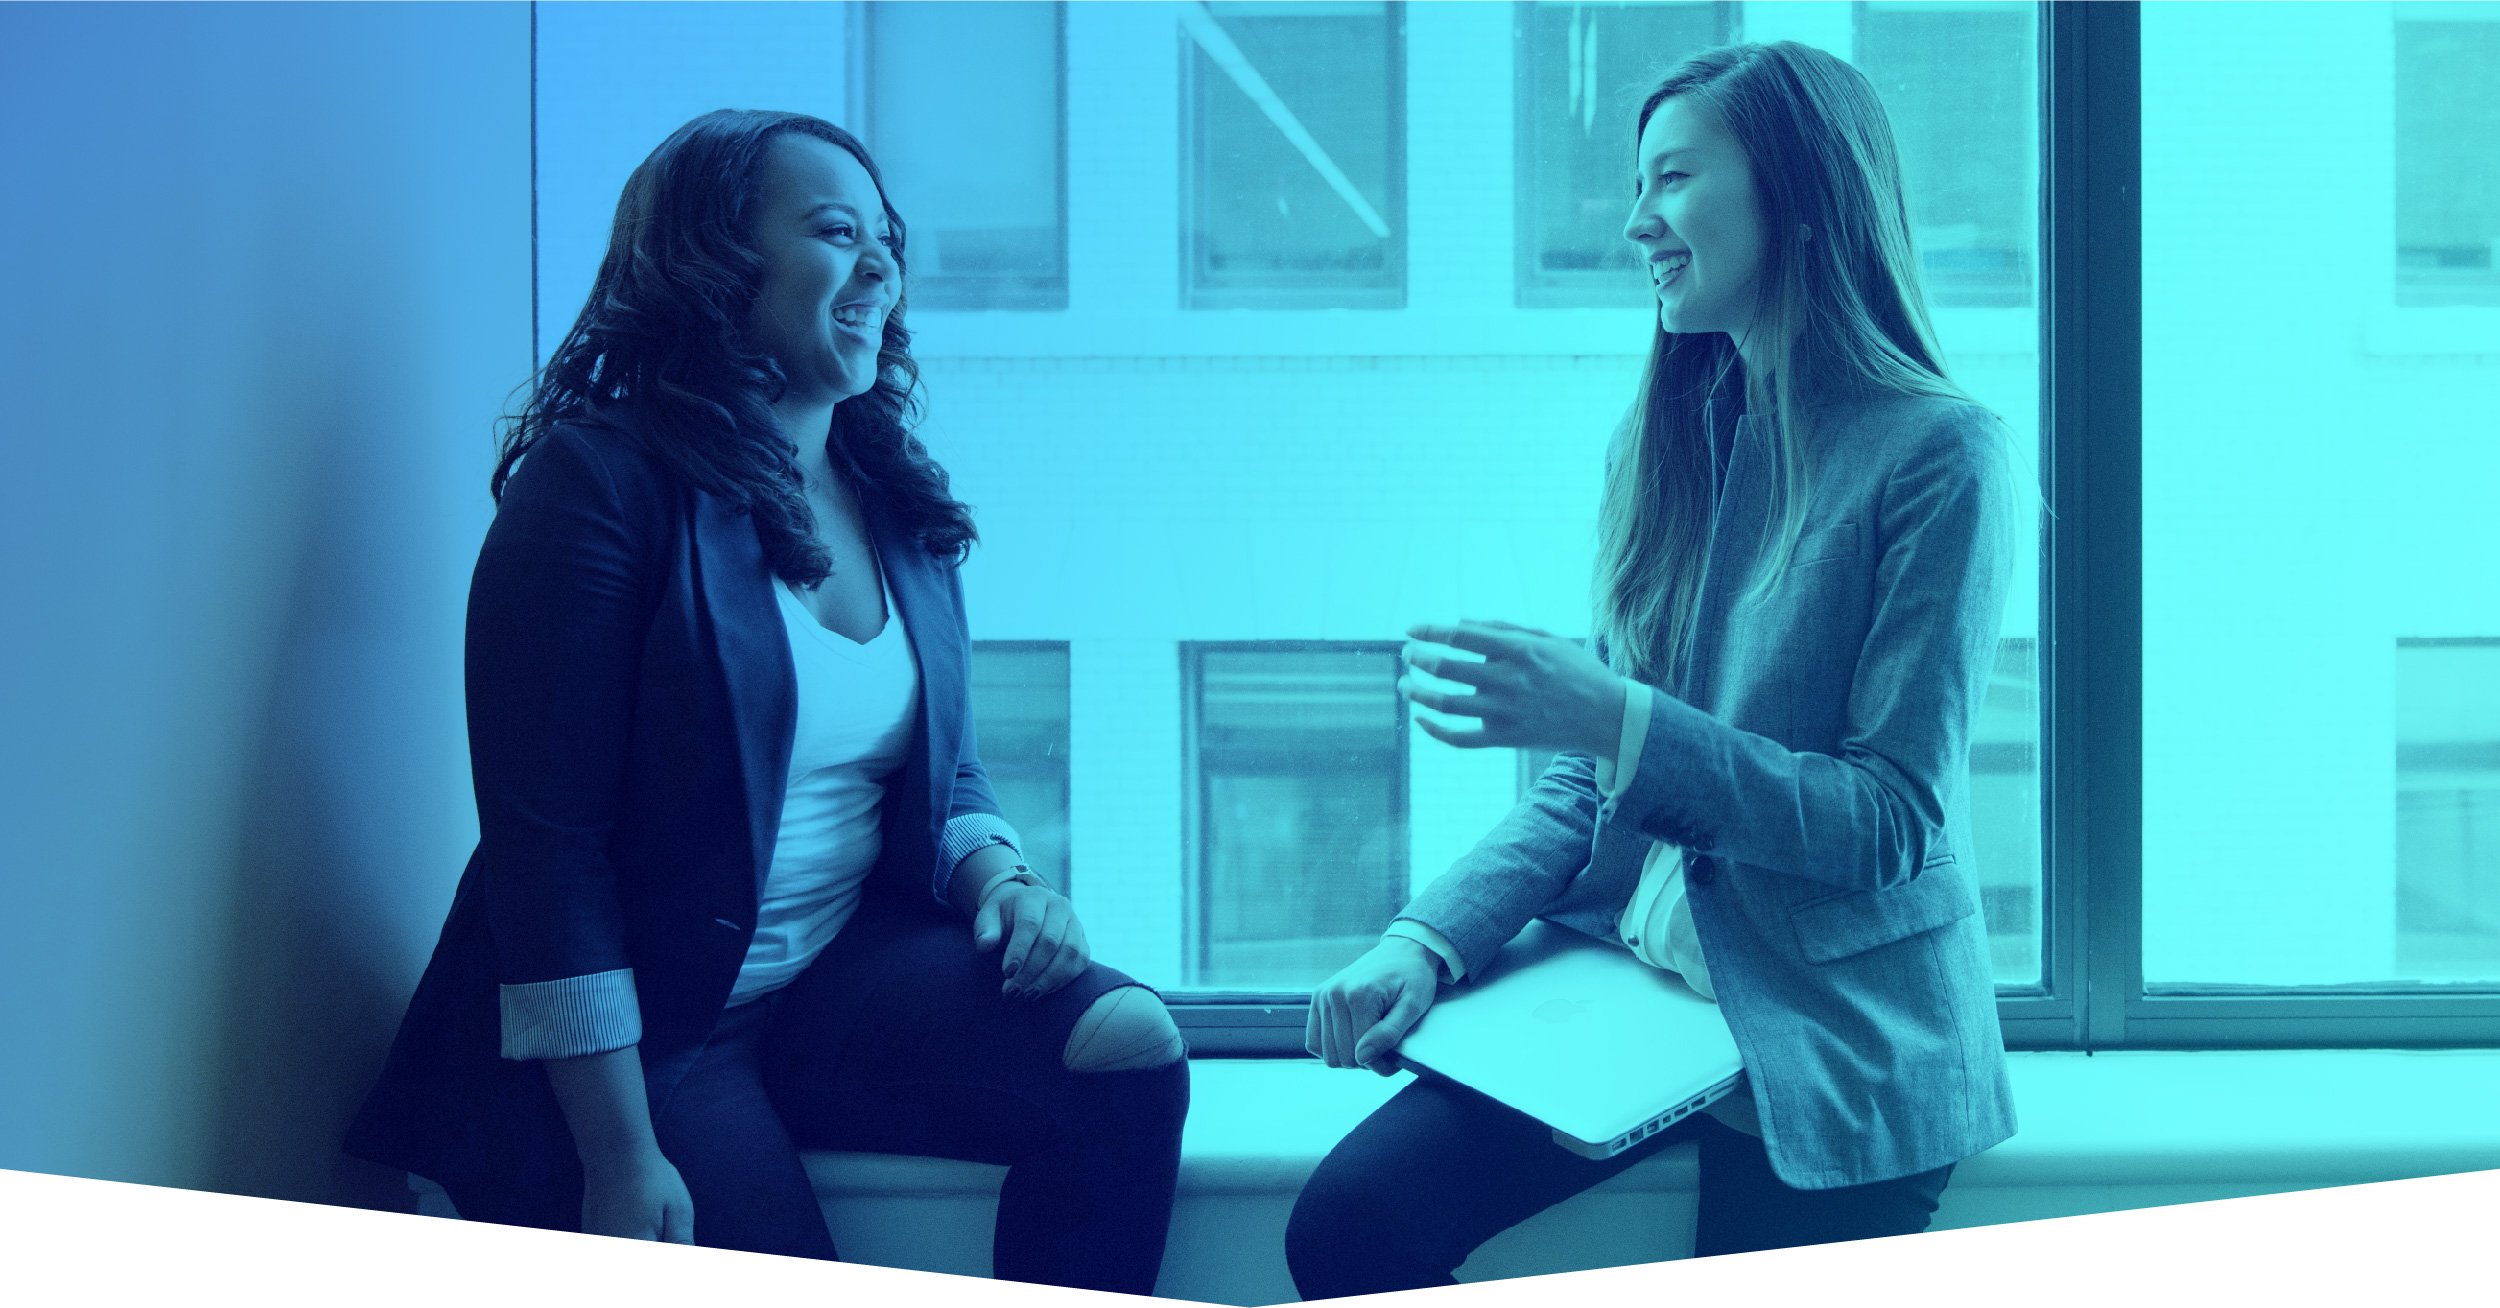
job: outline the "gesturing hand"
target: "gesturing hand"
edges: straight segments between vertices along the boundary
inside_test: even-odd
[[[1468,694],[1423,687],[1411,673],[1400,680],[1399,689],[1411,702],[1440,714],[1478,719],[1480,726],[1464,730],[1420,714],[1416,720],[1427,734],[1448,744],[1468,748],[1495,746],[1529,749],[1574,750],[1611,758],[1619,737],[1625,694],[1624,682],[1578,642],[1507,622],[1464,620],[1455,624],[1419,624],[1409,628],[1405,658],[1411,667],[1439,679],[1474,688]]]
[[[1391,936],[1322,983],[1312,997],[1306,1024],[1306,1048],[1332,1068],[1361,1066],[1387,1077],[1399,1069],[1393,1051],[1438,996],[1438,970],[1424,946],[1404,937]]]
[[[1038,998],[1062,987],[1084,970],[1091,958],[1086,936],[1069,901],[1054,890],[1010,880],[991,892],[974,914],[975,947],[984,953],[1006,942],[1000,961],[1004,978],[1001,993],[1011,998]]]

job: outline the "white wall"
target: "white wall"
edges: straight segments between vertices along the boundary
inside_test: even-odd
[[[467,573],[487,517],[492,418],[530,368],[530,11],[505,6],[0,7],[0,280],[10,299],[0,344],[0,419],[10,466],[0,488],[7,624],[0,704],[7,862],[0,902],[0,1167],[319,1200],[371,1181],[337,1164],[336,1137],[377,1066],[474,839],[459,691],[459,636]]]

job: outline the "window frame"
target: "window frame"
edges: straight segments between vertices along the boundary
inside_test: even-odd
[[[2071,1044],[2032,1041],[2054,1033],[2008,1022],[2009,1048],[2149,1049],[2489,1046],[2500,1042],[2500,990],[2459,985],[2367,986],[2262,991],[2221,987],[2148,991],[2143,977],[2142,640],[2142,298],[2140,12],[2128,4],[2047,6],[2044,117],[2051,143],[2044,195],[2048,282],[2042,409],[2052,469],[2048,623],[2054,633],[2050,669],[2050,863],[2064,920],[2057,941],[2072,969],[2059,974],[2078,1020]],[[2093,724],[2090,732],[2056,730],[2060,722]],[[2091,433],[2090,439],[2059,440],[2066,431]],[[2083,275],[2086,248],[2097,276]]]
[[[1512,0],[1514,177],[1513,306],[1523,310],[1610,309],[1641,305],[1638,296],[1628,297],[1623,304],[1591,296],[1591,288],[1600,276],[1544,273],[1538,266],[1536,218],[1527,191],[1537,149],[1535,129],[1539,70],[1530,39],[1532,13],[1540,7],[1536,0]],[[1715,30],[1715,45],[1733,41],[1741,27],[1740,0],[1684,0],[1690,8],[1709,7]],[[1622,201],[1627,210],[1631,202],[1627,194]],[[1631,151],[1624,156],[1629,167]]]
[[[983,654],[1056,654],[1069,672],[1059,689],[1068,704],[1069,740],[1058,762],[1058,784],[1065,797],[1066,809],[1059,815],[1067,832],[1060,840],[1065,865],[1057,878],[1045,877],[1059,893],[1073,898],[1080,862],[1076,848],[1073,814],[1075,798],[1073,671],[1074,657],[1072,642],[1062,639],[983,639],[970,640],[971,659],[976,665]],[[995,788],[997,774],[992,758],[985,749],[980,759]],[[1006,818],[1012,826],[1020,815],[1007,812]]]
[[[1404,310],[1410,301],[1412,223],[1409,204],[1408,41],[1405,0],[1381,0],[1387,41],[1385,103],[1390,119],[1385,215],[1390,225],[1382,285],[1349,287],[1315,279],[1284,285],[1201,285],[1198,278],[1200,168],[1202,163],[1201,62],[1208,58],[1185,29],[1176,34],[1180,65],[1178,72],[1178,227],[1176,237],[1178,309],[1184,313],[1230,310]]]
[[[1208,948],[1208,927],[1203,907],[1210,859],[1204,828],[1209,774],[1203,766],[1202,725],[1206,656],[1230,653],[1293,654],[1374,654],[1396,659],[1404,645],[1396,640],[1275,639],[1271,640],[1184,640],[1177,642],[1181,703],[1182,849],[1184,957]],[[1225,1029],[1290,1027],[1296,1052],[1308,1004],[1285,992],[1209,988],[1165,997],[1185,1032],[1207,1021],[1213,1008],[1234,1015],[1210,1024]],[[1411,708],[1392,688],[1390,695],[1396,724],[1393,773],[1388,801],[1390,810],[1401,818],[1400,833],[1411,830]],[[1396,884],[1411,884],[1412,870],[1402,849]]]
[[[1068,0],[1024,0],[1028,3],[1048,3],[1052,9],[1055,71],[1056,233],[1059,268],[1055,281],[1027,277],[1005,285],[990,274],[952,276],[915,271],[910,274],[911,310],[946,314],[1066,312],[1070,303],[1073,258],[1070,219]],[[855,0],[849,12],[846,70],[850,92],[846,99],[856,135],[876,151],[875,78],[878,4]],[[983,305],[944,303],[946,289],[975,282],[996,288]]]
[[[2483,269],[2461,273],[2404,264],[2400,227],[2389,289],[2389,305],[2398,312],[2465,313],[2500,319],[2500,261]],[[2461,14],[2433,12],[2429,7],[2394,6],[2390,19],[2399,34],[2408,23],[2481,23],[2500,31],[2500,13]],[[2406,79],[2401,49],[2395,49],[2390,56],[2398,60],[2394,70],[2397,96],[2403,96]],[[2405,198],[2400,189],[2390,199],[2400,216]]]

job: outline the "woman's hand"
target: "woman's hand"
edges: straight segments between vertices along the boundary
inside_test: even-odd
[[[693,1244],[692,1200],[677,1170],[655,1147],[618,1156],[585,1158],[582,1228],[585,1233],[684,1244]]]
[[[1507,622],[1465,620],[1455,624],[1419,624],[1410,628],[1405,657],[1410,666],[1434,677],[1473,688],[1473,694],[1441,691],[1421,686],[1411,674],[1400,679],[1399,689],[1411,702],[1441,714],[1479,719],[1479,727],[1462,731],[1420,714],[1417,723],[1433,738],[1462,748],[1499,747],[1575,751],[1610,759],[1619,745],[1626,683],[1578,642]],[[1480,655],[1480,659],[1461,658],[1456,651]]]
[[[1306,1021],[1305,1048],[1332,1068],[1361,1066],[1384,1076],[1393,1075],[1402,1065],[1394,1055],[1399,1044],[1435,1001],[1439,987],[1439,967],[1424,946],[1408,938],[1391,936],[1323,982],[1313,993]]]
[[[1011,998],[1038,998],[1058,990],[1084,970],[1091,958],[1085,933],[1068,900],[1056,891],[1018,881],[1006,881],[990,893],[974,914],[975,947],[985,953],[1005,942],[1000,965],[1005,979],[1001,993]]]

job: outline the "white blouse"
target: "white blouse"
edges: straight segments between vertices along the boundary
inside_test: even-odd
[[[728,1001],[733,1006],[772,992],[795,980],[837,934],[857,907],[862,886],[881,849],[879,809],[889,777],[906,761],[920,693],[917,665],[901,615],[880,573],[887,621],[875,637],[860,644],[823,627],[784,582],[775,585],[796,672],[796,720],[785,801],[753,939]]]

